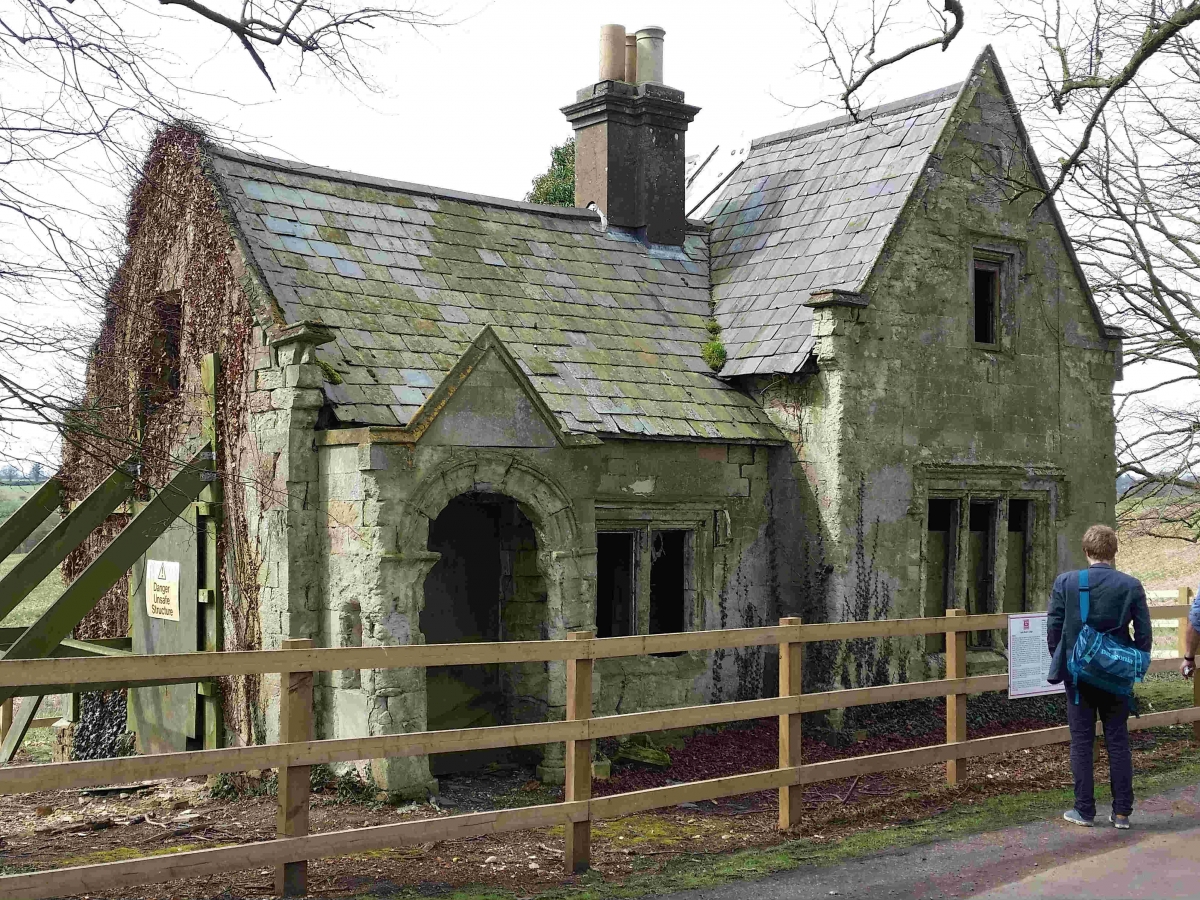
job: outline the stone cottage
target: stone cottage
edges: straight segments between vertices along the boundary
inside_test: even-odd
[[[1076,563],[1082,530],[1114,516],[1112,381],[1120,374],[1120,333],[1103,323],[1053,205],[1018,187],[1042,180],[994,53],[985,50],[962,83],[845,118],[757,139],[702,222],[685,217],[685,130],[699,110],[663,82],[661,29],[630,35],[606,29],[601,77],[563,110],[577,134],[577,209],[539,206],[247,155],[178,128],[159,135],[131,204],[128,248],[89,374],[90,402],[160,455],[195,440],[200,354],[218,351],[218,461],[226,486],[221,568],[226,648],[273,647],[289,636],[337,646],[559,638],[578,628],[608,636],[761,625],[797,613],[808,621],[1039,608],[1055,572]],[[323,673],[317,683],[319,736],[338,737],[550,719],[564,714],[564,669],[556,664]],[[600,714],[770,695],[770,653],[748,650],[600,661],[594,703]],[[276,719],[270,683],[222,684],[229,742],[270,740]],[[471,761],[416,758],[373,762],[377,783],[408,795],[434,788],[436,774]],[[902,646],[884,664],[891,677],[922,678],[939,664],[934,639]],[[999,636],[979,635],[973,661],[982,666],[1003,651]],[[562,779],[562,746],[542,752],[541,776]],[[805,668],[816,685],[836,682],[833,658]],[[135,638],[141,624],[136,571],[130,601]],[[182,748],[198,731],[185,720],[172,738]]]

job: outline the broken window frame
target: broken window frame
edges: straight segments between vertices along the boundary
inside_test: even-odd
[[[634,537],[633,619],[636,635],[651,635],[651,578],[653,562],[653,541],[655,532],[684,532],[684,544],[682,618],[684,631],[702,630],[704,626],[704,598],[710,557],[709,548],[713,542],[714,524],[717,520],[711,507],[700,513],[690,510],[673,512],[657,510],[640,515],[635,510],[597,507],[596,533],[629,533]],[[598,540],[597,574],[601,563]],[[597,596],[597,617],[601,613]]]
[[[965,275],[968,281],[966,293],[970,305],[969,312],[970,346],[993,354],[1011,351],[1011,334],[1005,332],[1004,323],[1014,321],[1019,272],[1024,271],[1026,254],[1024,242],[1016,241],[1002,237],[983,234],[978,234],[972,242]],[[993,341],[988,343],[975,340],[975,270],[978,264],[997,272],[993,309],[992,330]]]
[[[927,490],[921,520],[921,568],[922,616],[943,616],[947,608],[967,609],[971,613],[980,613],[977,601],[968,602],[971,536],[970,504],[993,504],[990,555],[990,612],[1012,614],[1033,611],[1038,591],[1045,587],[1052,547],[1049,526],[1058,486],[1049,486],[1042,490],[1010,489],[982,486],[965,488],[931,487]],[[953,540],[948,541],[942,597],[930,597],[929,502],[936,500],[956,502],[956,515],[952,518]],[[1022,544],[1023,584],[1021,594],[1021,609],[1010,609],[1008,583],[1009,542],[1019,536]],[[989,634],[975,632],[969,638],[968,645],[981,649],[1001,649],[1006,639],[1005,632],[996,631]],[[1009,517],[1014,502],[1024,503],[1027,520],[1019,532],[1009,531]],[[929,635],[926,640],[926,653],[944,653],[944,635]]]
[[[977,250],[973,256],[970,281],[972,305],[971,310],[971,325],[973,344],[978,347],[995,348],[999,347],[1000,325],[1000,314],[1004,292],[1005,261],[990,254],[982,254]],[[980,299],[977,292],[979,279],[977,274],[982,271],[990,273],[992,285],[987,324],[989,339],[983,341],[980,337]]]

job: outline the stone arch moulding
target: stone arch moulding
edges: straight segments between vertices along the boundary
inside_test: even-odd
[[[429,525],[454,497],[474,491],[502,494],[515,500],[533,525],[538,545],[538,564],[547,590],[545,620],[547,639],[564,639],[568,631],[594,627],[595,615],[595,578],[596,556],[594,536],[581,535],[578,519],[568,495],[554,479],[510,454],[475,451],[454,459],[427,478],[413,492],[408,503],[415,520],[399,530],[396,560],[411,560],[416,563],[409,589],[417,611],[423,605],[424,579],[440,555],[427,550]],[[565,664],[560,661],[547,663],[547,703],[550,719],[564,718],[566,702]],[[563,744],[545,745],[539,774],[545,781],[562,783],[564,769]]]
[[[427,523],[435,519],[453,498],[472,491],[503,494],[517,501],[534,526],[540,551],[573,556],[582,547],[578,523],[570,498],[554,479],[509,454],[476,451],[461,457],[456,457],[422,482],[413,492],[409,504]],[[403,554],[407,551],[425,552],[427,528],[403,529],[398,550]]]

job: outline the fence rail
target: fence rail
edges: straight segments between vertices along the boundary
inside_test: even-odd
[[[280,742],[268,745],[0,768],[0,794],[84,787],[151,778],[174,778],[275,767],[279,773],[278,838],[270,841],[0,877],[0,898],[44,898],[275,865],[277,892],[287,897],[305,893],[308,859],[564,824],[566,869],[573,873],[589,865],[591,822],[677,804],[767,790],[779,791],[779,826],[786,830],[799,822],[804,784],[945,762],[950,783],[965,779],[967,759],[1068,741],[1067,727],[968,740],[964,704],[968,694],[1005,689],[1008,675],[965,676],[965,639],[968,631],[1005,629],[1007,615],[966,616],[953,609],[947,617],[806,625],[793,618],[771,627],[598,639],[589,632],[570,633],[567,640],[483,644],[317,649],[308,641],[288,641],[281,650],[0,661],[0,685],[19,695],[48,694],[47,684],[69,693],[117,683],[123,685],[203,680],[228,675],[281,673]],[[309,766],[320,764],[561,742],[567,745],[566,799],[560,803],[308,835]],[[312,696],[313,672],[354,668],[395,668],[565,660],[568,707],[563,721],[330,740],[313,740]],[[598,798],[591,798],[590,742],[598,738],[773,717],[780,719],[779,768]],[[775,645],[780,649],[780,697],[610,716],[592,716],[592,667],[595,660],[657,653]],[[810,764],[802,763],[802,713],[933,697],[947,698],[947,742],[939,745]],[[947,679],[802,694],[803,644],[851,638],[936,634],[947,635]],[[1192,723],[1200,737],[1200,690],[1197,686],[1193,707],[1141,716],[1130,723],[1133,729]],[[1187,605],[1151,607],[1152,619],[1184,619]],[[1177,659],[1154,660],[1151,672],[1172,671]]]

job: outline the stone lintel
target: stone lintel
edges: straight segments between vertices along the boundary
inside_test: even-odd
[[[295,343],[301,343],[316,347],[334,340],[336,336],[333,330],[328,326],[318,321],[305,320],[278,328],[272,329],[268,339],[269,343],[272,347],[279,347]]]
[[[836,288],[816,289],[810,293],[809,299],[802,304],[811,308],[841,307],[862,308],[868,306],[868,298],[859,292]]]

